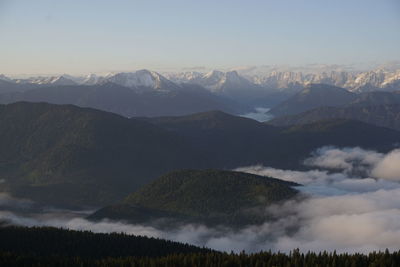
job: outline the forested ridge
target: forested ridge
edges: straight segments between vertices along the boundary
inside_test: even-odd
[[[283,266],[306,267],[310,266],[351,267],[358,267],[371,266],[380,267],[387,266],[391,267],[400,266],[400,252],[374,252],[367,254],[339,254],[335,252],[323,252],[317,253],[313,252],[303,253],[295,250],[288,254],[284,253],[262,252],[250,254],[244,252],[240,253],[226,253],[165,240],[116,233],[110,234],[93,233],[88,231],[77,231],[44,227],[25,228],[21,227],[0,227],[0,266],[79,266],[83,267],[96,266],[119,266],[152,266],[156,267],[179,266],[186,267],[197,266],[212,267],[223,266],[236,267],[249,266],[262,267]]]
[[[182,170],[169,172],[156,180],[128,196],[123,202],[100,209],[88,218],[97,220],[106,218],[116,220],[124,220],[133,223],[151,223],[157,219],[165,218],[176,219],[190,223],[200,223],[215,225],[243,226],[249,224],[262,224],[269,216],[259,210],[263,207],[293,198],[299,194],[297,190],[291,187],[299,184],[261,176],[240,172],[209,169],[207,170]]]
[[[99,259],[77,257],[53,256],[41,256],[28,254],[0,252],[0,266],[30,266],[34,267],[45,266],[67,266],[96,267],[136,267],[141,266],[164,267],[175,266],[180,267],[217,267],[221,266],[228,267],[289,267],[364,267],[395,267],[400,265],[400,253],[378,252],[371,253],[367,255],[357,254],[316,253],[310,252],[305,254],[295,251],[290,254],[263,252],[252,254],[239,253],[241,254],[212,252],[207,253],[177,254],[172,254],[161,257],[111,257]]]
[[[400,136],[398,131],[349,120],[331,120],[293,127],[276,127],[245,118],[234,116],[218,111],[207,112],[185,116],[154,118],[126,118],[112,113],[69,105],[55,105],[43,103],[19,103],[0,106],[0,181],[0,190],[7,192],[16,197],[30,199],[39,204],[50,205],[75,209],[107,206],[122,200],[125,196],[151,182],[161,175],[174,170],[189,169],[233,169],[238,167],[260,164],[277,168],[300,168],[304,159],[308,157],[312,151],[327,144],[340,147],[355,146],[386,152],[392,149],[394,144],[400,142]]]
[[[95,233],[88,231],[80,231],[61,229],[50,227],[32,227],[32,228],[12,226],[0,227],[0,251],[13,253],[15,255],[23,255],[33,257],[45,257],[49,256],[66,257],[76,257],[96,259],[112,257],[125,257],[129,256],[142,257],[157,257],[164,256],[175,253],[179,253],[210,252],[210,250],[199,248],[195,246],[166,240],[141,236],[136,236],[119,233]]]

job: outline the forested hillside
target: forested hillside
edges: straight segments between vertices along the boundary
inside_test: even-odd
[[[184,222],[215,224],[222,224],[232,226],[242,226],[248,224],[262,224],[268,217],[264,211],[266,206],[293,198],[297,195],[298,191],[292,187],[298,184],[272,178],[239,172],[215,170],[184,170],[180,171],[174,171],[164,175],[130,195],[121,203],[101,209],[89,217],[93,219],[102,219],[107,218],[117,220],[125,220],[135,223],[154,223],[155,220],[168,218]]]
[[[129,236],[121,234],[97,234],[50,228],[29,228],[8,227],[0,229],[0,266],[15,267],[37,267],[70,266],[93,267],[122,267],[150,266],[163,267],[175,266],[190,267],[194,266],[211,267],[253,267],[266,266],[264,267],[284,266],[307,267],[323,266],[340,267],[369,267],[391,267],[400,265],[400,252],[375,252],[367,254],[355,254],[321,253],[309,252],[305,254],[295,250],[289,254],[268,252],[261,252],[253,254],[247,254],[243,252],[239,254],[218,252],[169,241],[143,237]]]
[[[112,113],[69,105],[56,105],[41,103],[19,103],[0,106],[0,181],[0,190],[9,192],[18,197],[27,198],[47,205],[76,207],[109,205],[122,200],[125,196],[169,171],[183,169],[232,169],[242,166],[258,164],[281,168],[300,168],[302,162],[313,150],[325,145],[346,146],[359,146],[380,151],[388,151],[393,148],[393,144],[400,142],[400,132],[356,121],[346,120],[330,120],[316,122],[306,126],[294,127],[276,127],[245,118],[234,116],[218,111],[194,114],[189,116],[129,119]]]

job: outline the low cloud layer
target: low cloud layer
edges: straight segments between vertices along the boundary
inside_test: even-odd
[[[312,153],[312,157],[305,160],[304,164],[310,166],[318,167],[322,168],[335,170],[339,170],[343,171],[347,173],[352,173],[358,171],[368,171],[373,166],[380,162],[384,156],[383,154],[374,151],[364,150],[358,147],[354,148],[345,148],[341,149],[327,146],[329,147],[323,147],[319,149]]]
[[[380,161],[379,161],[371,172],[374,177],[377,177],[385,179],[399,181],[400,179],[400,150],[396,149],[387,155]]]
[[[267,112],[271,109],[267,108],[258,107],[257,109],[256,107],[254,112],[250,112],[239,116],[244,117],[259,121],[260,122],[265,122],[270,120],[274,117],[271,114],[267,113]]]
[[[334,250],[342,252],[363,252],[386,249],[397,250],[400,246],[400,182],[400,177],[400,150],[395,150],[385,155],[380,153],[359,148],[344,148],[324,147],[317,150],[305,161],[305,165],[319,169],[308,171],[297,171],[283,170],[260,166],[243,167],[236,170],[278,178],[303,184],[298,189],[311,196],[300,202],[289,201],[282,206],[269,207],[268,210],[274,213],[281,218],[280,223],[287,226],[281,228],[283,233],[289,233],[283,229],[297,228],[294,233],[279,235],[270,245],[272,249],[284,251],[297,247],[304,251]]]
[[[57,211],[31,215],[22,215],[7,211],[0,211],[0,218],[14,224],[31,226],[36,225],[45,225],[97,232],[120,232],[164,238],[225,251],[239,251],[244,250],[251,252],[262,250],[284,251],[288,252],[295,248],[305,251],[335,250],[339,252],[366,252],[385,249],[396,250],[400,247],[400,173],[400,150],[395,150],[387,154],[383,154],[358,148],[345,148],[323,147],[312,153],[305,163],[312,170],[304,171],[284,170],[261,166],[251,166],[239,168],[237,170],[296,182],[303,185],[297,188],[309,197],[288,201],[282,204],[266,207],[264,212],[273,215],[279,219],[261,225],[251,226],[238,230],[223,228],[210,228],[203,225],[185,225],[177,229],[166,231],[143,225],[132,225],[121,222],[104,221],[92,223],[84,218],[85,214],[73,212]],[[7,202],[8,206],[21,201],[0,193],[0,204]]]
[[[3,208],[24,209],[29,208],[32,206],[33,202],[29,200],[22,199],[18,199],[13,197],[7,193],[1,192],[0,193],[0,209]]]

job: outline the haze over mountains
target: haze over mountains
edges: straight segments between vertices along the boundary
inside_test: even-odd
[[[0,0],[1,57],[0,72],[0,267],[94,266],[209,267],[308,267],[312,266],[347,267],[400,267],[400,0],[269,1],[183,1],[179,0],[159,1]]]
[[[192,83],[200,85],[212,91],[223,91],[226,87],[233,86],[239,87],[259,86],[267,88],[294,88],[311,83],[321,83],[344,88],[354,92],[361,92],[379,90],[394,90],[399,86],[400,74],[400,70],[396,68],[386,68],[383,67],[368,71],[334,70],[312,70],[312,71],[268,69],[259,71],[255,68],[249,70],[241,69],[226,72],[215,70],[208,72],[191,71],[185,72],[166,72],[164,76],[157,72],[145,70],[141,70],[134,72],[111,73],[104,75],[90,74],[86,76],[73,76],[65,74],[64,75],[48,77],[15,78],[13,79],[1,74],[0,79],[21,84],[58,85],[90,85],[102,83],[109,81],[127,87],[149,87],[155,89],[163,89],[174,86],[171,81],[178,84],[183,83]]]
[[[181,115],[209,110],[218,109],[231,113],[240,113],[249,108],[230,100],[213,94],[200,86],[187,84],[179,85],[172,82],[157,73],[144,70],[131,73],[121,73],[105,78],[99,78],[94,82],[90,82],[88,86],[85,79],[79,85],[70,79],[63,76],[43,79],[33,79],[28,82],[12,81],[5,81],[0,84],[0,103],[11,103],[20,101],[39,102],[45,102],[57,104],[72,104],[84,107],[90,107],[112,112],[128,117],[141,116]],[[94,78],[90,75],[89,79]]]
[[[328,73],[272,72],[250,76],[248,71],[244,77],[243,71],[170,73],[165,76],[153,71],[143,70],[99,76],[76,77],[65,75],[54,77],[37,77],[26,79],[12,79],[0,76],[0,103],[25,102],[1,106],[1,116],[5,128],[12,128],[2,132],[4,143],[3,155],[4,177],[16,177],[1,185],[9,187],[15,194],[44,201],[41,190],[58,191],[57,187],[69,188],[76,193],[74,204],[109,204],[121,197],[121,191],[126,194],[167,171],[182,168],[230,168],[261,163],[276,167],[300,167],[299,162],[313,150],[323,145],[356,146],[386,151],[398,140],[396,130],[400,130],[398,114],[400,103],[400,94],[394,89],[399,89],[399,70],[379,70],[357,73],[332,71]],[[236,116],[252,110],[258,106],[272,107],[268,113],[276,117],[268,125]],[[115,180],[96,184],[96,192],[102,196],[86,199],[80,192],[93,190],[94,177],[106,179],[111,172]],[[116,113],[124,117],[98,111],[70,106],[56,106],[51,104],[70,104]],[[374,136],[379,133],[385,141],[374,140]],[[118,159],[113,156],[116,152],[116,147],[120,147]],[[135,160],[126,155],[143,155]],[[57,195],[45,195],[50,198],[61,200]],[[50,104],[33,104],[28,102],[45,102]],[[77,183],[83,190],[74,190]],[[114,129],[106,135],[109,125]],[[60,125],[55,129],[45,125]],[[79,177],[87,180],[83,184]],[[11,127],[15,122],[19,127]],[[128,180],[127,173],[132,173]]]
[[[344,88],[350,92],[359,93],[374,91],[395,91],[400,89],[400,70],[383,68],[364,72],[337,71],[309,73],[272,71],[263,73],[253,71],[252,73],[244,70],[223,72],[214,70],[207,73],[196,72],[166,73],[165,76],[157,72],[146,70],[109,74],[102,76],[91,74],[85,77],[77,77],[66,75],[47,77],[36,77],[21,79],[12,79],[5,76],[0,76],[0,103],[6,104],[19,101],[40,102],[45,102],[57,104],[72,104],[84,107],[90,107],[116,113],[127,117],[140,116],[169,116],[181,115],[212,110],[220,110],[233,114],[241,114],[253,112],[256,107],[271,108],[285,101],[311,84],[324,84]],[[325,92],[317,99],[310,99],[314,104],[286,103],[293,109],[303,111],[312,107],[340,104],[352,96],[332,96],[340,92],[333,93],[328,97]],[[279,112],[276,108],[269,113],[276,116],[292,114],[294,112]],[[303,109],[298,105],[304,105]]]
[[[342,88],[324,84],[309,84],[302,90],[286,100],[272,108],[269,113],[275,116],[282,116],[295,114],[303,111],[322,106],[340,106],[348,103],[356,99],[357,95]]]
[[[256,68],[251,70],[238,70],[237,73],[257,85],[268,88],[296,88],[301,87],[310,83],[321,83],[344,88],[354,92],[361,92],[377,90],[392,90],[398,88],[400,76],[400,69],[390,69],[380,68],[368,71],[356,71],[330,70],[309,72],[295,71],[269,70],[262,70],[258,72]],[[193,72],[175,73],[168,75],[172,80],[180,82],[192,82],[202,84],[210,88],[217,88],[226,80],[226,76],[234,72],[228,72],[226,73],[215,71],[208,73]],[[210,80],[210,77],[215,78]]]
[[[242,71],[161,74],[146,70],[101,76],[75,77],[67,75],[26,79],[10,79],[1,75],[0,86],[0,165],[0,206],[22,214],[33,211],[43,213],[49,208],[92,209],[79,217],[78,227],[107,227],[131,229],[133,223],[176,241],[176,235],[186,236],[187,229],[193,227],[211,227],[195,235],[205,236],[190,242],[202,246],[215,236],[231,238],[238,231],[252,234],[259,228],[268,235],[261,238],[268,241],[277,229],[278,237],[295,233],[304,226],[300,214],[298,223],[288,222],[278,224],[287,217],[286,211],[296,213],[299,206],[312,202],[317,194],[358,194],[364,190],[386,190],[397,187],[397,182],[388,182],[397,171],[391,155],[396,153],[400,138],[400,96],[396,71],[374,71],[362,73],[340,72],[306,74],[285,72],[250,76]],[[258,111],[264,114],[262,118],[275,117],[266,123],[243,117]],[[344,152],[331,152],[315,166],[319,154],[333,147],[343,148]],[[64,222],[42,219],[34,223],[64,227]],[[0,213],[0,218],[15,224],[20,218]],[[386,158],[390,161],[379,171],[375,171]],[[278,212],[273,210],[275,206],[286,208]],[[263,227],[279,223],[268,230]],[[361,166],[349,167],[354,162]]]

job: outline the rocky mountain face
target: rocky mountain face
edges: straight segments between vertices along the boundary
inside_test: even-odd
[[[240,114],[248,109],[243,105],[218,95],[198,85],[192,84],[176,84],[158,73],[144,70],[131,73],[120,73],[103,77],[94,75],[90,75],[80,80],[80,84],[62,76],[56,77],[21,80],[0,80],[0,103],[5,104],[21,101],[36,102],[44,102],[56,104],[71,104],[83,107],[89,107],[112,112],[128,117],[139,116],[163,116],[182,115],[218,109],[235,114]]]
[[[241,114],[252,111],[258,107],[275,108],[289,103],[290,98],[302,96],[300,103],[295,103],[288,109],[298,109],[300,104],[306,106],[294,111],[299,112],[320,106],[335,106],[348,103],[351,93],[357,94],[369,92],[379,92],[400,90],[400,69],[380,69],[364,72],[356,72],[335,70],[320,72],[283,71],[257,72],[229,71],[225,72],[214,70],[206,73],[196,72],[179,72],[162,75],[156,72],[142,69],[134,72],[123,72],[101,76],[93,74],[83,77],[76,77],[64,74],[60,76],[46,77],[35,77],[24,79],[13,79],[0,75],[0,103],[11,103],[19,101],[44,102],[59,104],[72,104],[84,107],[91,107],[120,114],[128,117],[137,116],[160,116],[183,115],[216,109],[235,114]],[[320,89],[329,86],[339,88],[342,96],[327,94],[327,90],[312,90],[312,94],[303,94],[304,89],[316,87],[312,84],[317,84]],[[295,113],[276,112],[276,115],[290,115]]]
[[[376,70],[374,71],[362,72],[358,73],[350,72],[340,72],[336,71],[317,73],[313,73],[305,74],[301,72],[272,72],[264,75],[260,75],[249,77],[254,83],[259,84],[265,87],[288,88],[302,86],[311,83],[321,83],[345,88],[353,92],[366,92],[380,90],[380,91],[395,90],[400,90],[400,70],[394,71]]]
[[[247,73],[239,71],[237,73],[242,79],[246,79],[254,85],[258,85],[265,88],[282,89],[299,89],[311,83],[321,83],[341,87],[353,92],[365,92],[379,90],[383,91],[388,90],[400,90],[400,70],[394,70],[378,69],[364,72],[358,72],[334,70],[330,71],[316,72],[311,73],[298,71],[277,71],[275,70],[262,73]],[[191,72],[170,74],[168,78],[179,83],[186,82],[200,84],[211,89],[221,88],[230,72],[225,72],[214,71],[207,73]]]
[[[103,76],[94,74],[90,74],[84,77],[76,77],[64,74],[60,76],[46,77],[33,77],[25,79],[12,79],[4,75],[0,75],[0,80],[23,84],[54,85],[75,85],[77,84],[90,85],[109,82],[115,83],[122,86],[140,88],[146,87],[161,90],[176,88],[183,83],[190,83],[199,85],[213,92],[223,92],[231,90],[234,88],[239,88],[248,90],[249,88],[294,89],[301,88],[311,83],[321,83],[335,86],[345,88],[353,92],[365,92],[379,90],[383,91],[400,89],[400,69],[393,69],[379,68],[374,70],[366,71],[333,70],[315,71],[313,72],[301,71],[267,70],[255,72],[247,72],[240,69],[226,72],[215,70],[208,72],[199,72],[195,71],[166,73],[163,75],[157,72],[144,69],[133,72],[110,73]]]

